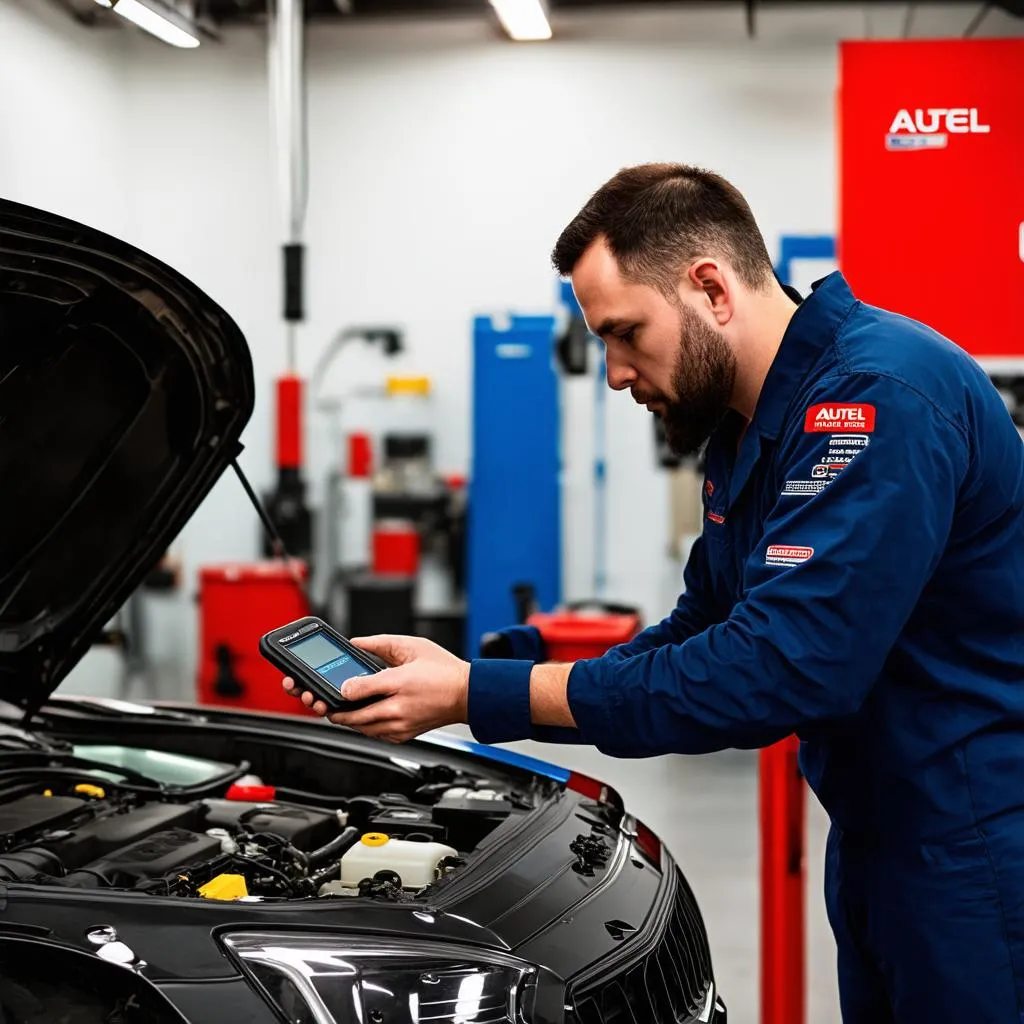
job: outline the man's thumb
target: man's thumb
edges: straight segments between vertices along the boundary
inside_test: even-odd
[[[400,678],[394,678],[400,670],[392,668],[364,676],[355,676],[348,679],[343,683],[340,689],[341,696],[346,700],[354,701],[391,696],[395,691],[396,684],[400,682]]]
[[[357,647],[381,658],[389,664],[394,666],[403,664],[414,657],[414,651],[407,638],[393,635],[376,635],[371,637],[351,638],[350,642]]]

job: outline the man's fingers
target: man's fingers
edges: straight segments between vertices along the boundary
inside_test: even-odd
[[[334,713],[329,717],[332,723],[364,731],[371,727],[393,722],[398,716],[398,710],[395,705],[395,699],[387,699],[354,711]]]
[[[388,722],[374,727],[370,727],[363,731],[366,736],[397,744],[406,742],[414,737],[414,733],[395,724]]]
[[[321,717],[325,717],[328,713],[328,709],[324,701],[318,700],[312,692],[301,690],[291,678],[286,677],[283,681],[283,688],[293,696],[301,700],[304,706],[308,708]]]
[[[415,638],[396,635],[381,634],[369,637],[351,638],[351,643],[355,646],[376,655],[392,665],[401,665],[413,659],[416,655],[416,649]]]
[[[385,719],[368,725],[360,726],[358,730],[362,735],[392,743],[402,743],[414,737],[415,731],[402,721],[393,719]]]

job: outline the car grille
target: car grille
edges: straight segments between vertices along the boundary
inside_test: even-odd
[[[697,1021],[705,1007],[712,982],[711,958],[704,926],[692,894],[681,875],[677,875],[677,886],[673,904],[661,937],[652,948],[638,958],[613,964],[578,991],[573,991],[576,1019],[580,1024],[687,1024]]]

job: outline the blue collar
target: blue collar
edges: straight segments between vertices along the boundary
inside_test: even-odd
[[[800,303],[786,331],[763,385],[750,429],[767,438],[777,439],[792,400],[798,389],[818,360],[824,349],[832,343],[840,327],[857,301],[841,273],[836,271],[812,285],[812,293]]]
[[[776,441],[797,390],[818,362],[822,353],[833,341],[840,327],[857,301],[840,272],[834,272],[812,285],[812,293],[801,301],[798,294],[787,288],[787,292],[799,302],[764,382],[753,418],[736,453],[736,442],[743,420],[732,410],[712,437],[711,444],[732,466],[725,510],[730,509],[742,492],[760,456],[762,438]]]

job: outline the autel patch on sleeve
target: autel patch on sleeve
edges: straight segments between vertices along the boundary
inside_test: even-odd
[[[870,433],[874,431],[876,407],[870,404],[846,404],[825,403],[813,405],[806,410],[804,432],[826,432],[830,433],[843,432]]]

